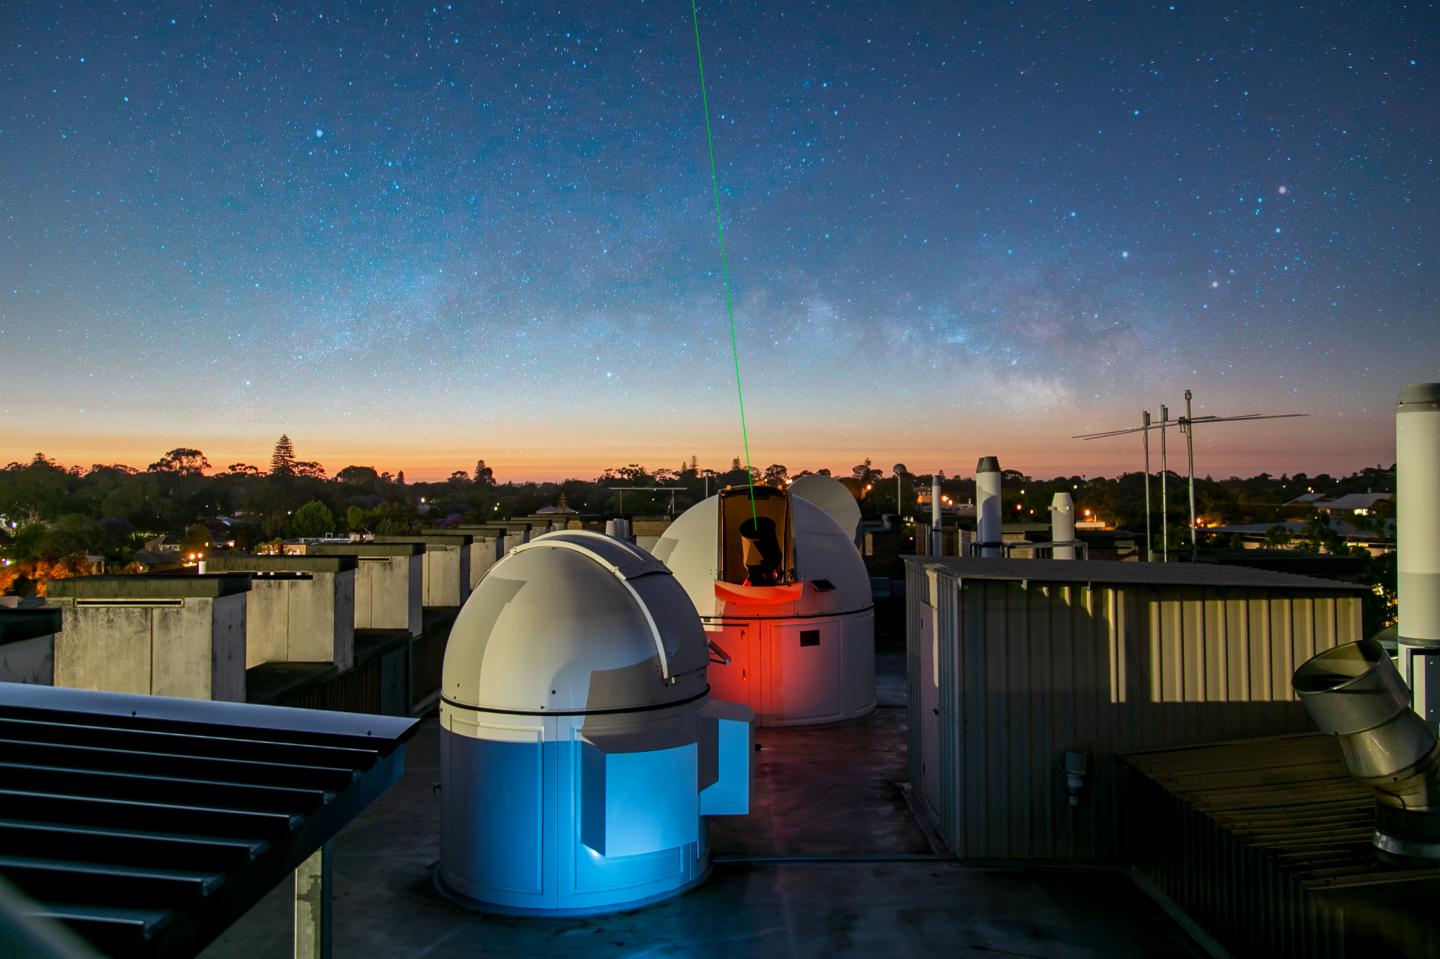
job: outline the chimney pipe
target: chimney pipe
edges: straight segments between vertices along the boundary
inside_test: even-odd
[[[943,471],[937,471],[932,478],[931,496],[932,500],[931,519],[931,542],[930,555],[939,556],[943,554],[943,539],[941,503],[942,495],[941,483],[943,476]]]
[[[1001,503],[1001,473],[997,456],[986,456],[979,459],[976,469],[976,489],[977,535],[982,557],[997,558],[1003,557]]]
[[[1402,675],[1413,691],[1415,711],[1432,723],[1440,720],[1440,687],[1440,668],[1440,502],[1435,495],[1440,479],[1440,383],[1421,383],[1402,386],[1396,412],[1396,514],[1404,517],[1403,527],[1397,526],[1397,572],[1399,600],[1398,650]]]
[[[1365,640],[1325,650],[1302,665],[1292,677],[1292,686],[1320,731],[1337,736],[1346,766],[1352,776],[1375,789],[1376,825],[1371,841],[1382,859],[1400,863],[1432,863],[1440,859],[1440,750],[1435,729],[1410,709],[1410,693],[1380,642]]]
[[[1076,548],[1072,545],[1057,545],[1063,543],[1071,544],[1075,543],[1075,519],[1073,498],[1070,493],[1061,491],[1053,495],[1050,509],[1052,524],[1051,539],[1053,544],[1052,555],[1054,559],[1071,560],[1076,559]]]

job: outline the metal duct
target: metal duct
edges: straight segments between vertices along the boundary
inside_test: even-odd
[[[1440,648],[1440,500],[1434,495],[1440,480],[1440,383],[1417,383],[1402,387],[1396,411],[1396,514],[1405,520],[1397,529],[1397,581],[1399,597],[1398,649],[1400,672],[1414,692],[1414,709],[1431,722],[1440,721]]]
[[[942,485],[941,484],[942,472],[938,471],[932,477],[931,506],[931,541],[929,555],[935,556],[943,555]]]
[[[1352,776],[1375,789],[1377,819],[1372,841],[1382,858],[1403,862],[1440,860],[1440,748],[1435,730],[1410,708],[1410,692],[1379,641],[1365,640],[1329,649],[1313,657],[1295,672],[1291,683],[1319,730],[1338,737],[1346,767]]]
[[[977,538],[981,557],[999,558],[1004,555],[1003,545],[1001,505],[1002,473],[996,456],[986,456],[979,459],[976,469]]]
[[[1073,498],[1069,492],[1062,491],[1054,494],[1052,498],[1051,513],[1052,558],[1060,560],[1072,560],[1076,558],[1075,538],[1075,508]]]

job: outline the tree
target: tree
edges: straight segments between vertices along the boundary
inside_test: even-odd
[[[292,464],[292,471],[295,476],[323,480],[327,478],[325,470],[322,465],[315,461],[297,461]]]
[[[163,497],[158,481],[152,476],[139,474],[122,483],[102,500],[100,509],[103,515],[121,517],[129,521],[137,528],[152,531],[162,531],[168,527],[174,511],[172,503]]]
[[[873,468],[871,459],[867,457],[861,464],[858,464],[852,468],[852,476],[863,484],[873,484],[881,475],[881,470]]]
[[[191,476],[198,476],[211,468],[211,464],[201,451],[191,448],[176,448],[166,453],[157,461],[149,465],[148,471],[170,473]]]
[[[211,533],[203,524],[193,524],[185,529],[181,543],[182,553],[187,556],[193,553],[207,553],[211,545]]]
[[[473,474],[473,482],[478,487],[492,488],[496,485],[492,468],[488,467],[483,459],[478,459]]]
[[[272,476],[293,476],[295,463],[295,452],[293,444],[288,435],[283,434],[275,444],[272,455],[270,472]]]
[[[290,526],[293,535],[300,537],[322,537],[333,532],[336,526],[332,513],[325,504],[317,500],[311,500],[296,510],[291,518]]]
[[[1276,524],[1269,527],[1265,533],[1263,541],[1266,546],[1274,548],[1279,548],[1287,546],[1292,542],[1292,534],[1284,524]]]
[[[239,463],[234,463],[227,467],[227,472],[232,475],[241,476],[260,476],[261,472],[259,468],[251,464]]]
[[[768,485],[779,487],[784,486],[788,477],[788,471],[787,467],[781,464],[772,464],[763,471],[762,479]]]
[[[361,487],[371,491],[380,484],[381,477],[373,467],[365,466],[349,465],[336,473],[334,479],[342,484]]]

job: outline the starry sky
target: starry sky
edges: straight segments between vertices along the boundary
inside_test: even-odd
[[[586,476],[623,463],[727,465],[742,444],[690,7],[686,2],[236,3],[12,2],[0,14],[0,462],[43,451],[65,463],[147,463],[174,446],[200,447],[215,465],[264,462],[281,431],[332,472],[353,462],[434,478],[486,458],[501,480]],[[1309,418],[1197,431],[1198,473],[1343,472],[1394,459],[1393,406],[1400,384],[1440,378],[1440,117],[1436,62],[1440,15],[1433,3],[711,3],[698,8],[752,461],[846,470],[860,459],[968,473],[981,453],[1038,476],[1138,469],[1139,439],[1079,443],[1071,434],[1129,425],[1194,389],[1197,414],[1308,412]]]

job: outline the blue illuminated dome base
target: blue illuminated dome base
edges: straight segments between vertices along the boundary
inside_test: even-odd
[[[631,545],[594,533],[566,530],[518,547],[489,571],[456,619],[446,651],[441,698],[441,856],[433,881],[446,897],[470,910],[517,916],[577,916],[629,910],[675,896],[705,880],[711,864],[703,817],[748,812],[752,713],[744,707],[711,698],[706,679],[708,648],[694,606],[663,564]]]
[[[680,896],[704,883],[709,877],[712,868],[707,851],[704,870],[683,885],[640,899],[610,905],[568,908],[544,908],[508,907],[491,902],[472,899],[452,889],[444,882],[439,862],[433,864],[431,871],[433,885],[437,892],[448,901],[466,910],[481,914],[512,917],[558,919],[590,916],[635,910],[665,902]]]

